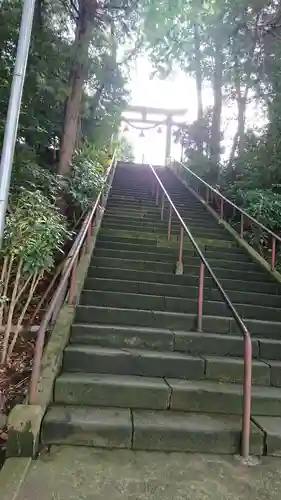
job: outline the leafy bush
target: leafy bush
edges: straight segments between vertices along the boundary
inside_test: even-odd
[[[75,151],[72,162],[72,169],[71,176],[66,181],[66,190],[69,201],[69,203],[73,205],[73,208],[83,211],[89,207],[96,198],[104,180],[104,166],[100,163],[101,153],[96,153],[93,149],[90,155],[89,152],[89,147]]]
[[[2,253],[0,323],[5,319],[5,330],[1,356],[2,363],[6,361],[8,346],[10,355],[15,345],[24,318],[36,290],[46,271],[48,271],[54,266],[56,253],[62,251],[65,240],[68,235],[65,217],[59,213],[54,204],[39,190],[31,191],[22,188],[20,193],[12,197],[9,213],[6,218]],[[17,322],[11,339],[12,326],[15,318]]]
[[[28,190],[39,190],[50,199],[54,201],[62,186],[62,179],[53,173],[49,168],[39,165],[37,156],[32,148],[25,145],[18,145],[16,149],[15,154],[11,182],[11,193],[14,195],[20,194],[21,190],[24,188]]]
[[[248,213],[271,230],[276,230],[281,229],[281,195],[270,190],[256,189],[248,190],[236,188],[238,186],[234,186],[228,191],[228,195],[232,198],[236,204],[242,208]]]

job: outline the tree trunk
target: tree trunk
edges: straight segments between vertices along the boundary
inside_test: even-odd
[[[214,67],[213,86],[214,102],[212,119],[211,130],[210,158],[213,164],[214,168],[218,172],[220,157],[221,126],[222,100],[222,81],[223,75],[222,52],[221,42],[217,39],[215,39]]]
[[[58,174],[65,176],[69,175],[71,170],[71,161],[75,146],[78,126],[81,103],[85,81],[87,76],[88,56],[88,50],[93,23],[88,13],[87,8],[82,0],[80,0],[80,7],[79,18],[77,22],[74,46],[74,58],[71,71],[70,80],[70,93],[66,103],[65,116],[61,142],[60,161],[58,169]]]
[[[201,121],[203,117],[203,107],[202,84],[202,73],[201,60],[200,37],[199,28],[197,22],[194,25],[194,35],[195,57],[195,75],[196,81],[197,103],[197,121]],[[203,140],[200,140],[198,144],[198,148],[201,153],[203,153]]]

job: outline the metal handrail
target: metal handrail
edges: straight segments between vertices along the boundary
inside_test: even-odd
[[[76,273],[80,252],[84,243],[86,242],[86,248],[89,249],[90,242],[92,235],[93,224],[92,223],[97,210],[101,201],[101,206],[103,206],[103,197],[105,188],[112,183],[113,174],[108,184],[109,176],[114,173],[114,168],[116,164],[116,150],[114,152],[111,163],[106,172],[103,184],[101,188],[94,204],[88,213],[83,223],[65,260],[64,268],[62,272],[60,281],[49,305],[42,319],[37,335],[35,347],[34,359],[31,376],[29,396],[29,404],[36,404],[37,387],[40,375],[41,363],[45,340],[45,335],[48,327],[53,317],[54,312],[59,310],[64,300],[65,285],[70,277],[70,283],[68,295],[68,303],[70,306],[73,302],[74,289]],[[58,309],[58,303],[60,306]]]
[[[242,440],[242,455],[245,459],[249,456],[251,405],[252,364],[252,342],[250,334],[245,324],[217,278],[211,267],[185,223],[152,165],[149,165],[157,181],[156,196],[156,203],[158,206],[159,200],[159,185],[162,190],[161,215],[163,221],[165,197],[169,203],[168,238],[170,240],[171,231],[172,213],[174,212],[178,219],[181,225],[178,265],[182,266],[183,238],[183,229],[187,235],[201,260],[199,278],[198,304],[197,321],[198,331],[202,330],[203,297],[204,283],[204,270],[207,269],[209,273],[220,293],[224,301],[230,310],[244,337],[244,374],[243,397],[243,417]]]
[[[209,201],[209,195],[210,191],[220,198],[221,202],[220,209],[220,214],[223,219],[223,202],[226,202],[228,204],[241,214],[240,229],[240,236],[243,240],[244,232],[244,217],[251,221],[272,237],[271,268],[273,270],[275,270],[276,251],[276,241],[279,241],[281,244],[281,237],[272,231],[256,219],[223,195],[217,190],[196,174],[179,160],[174,162],[180,165],[202,184],[207,188],[206,197],[207,204]]]

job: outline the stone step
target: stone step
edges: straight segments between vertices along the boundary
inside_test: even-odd
[[[169,408],[175,411],[194,412],[198,413],[240,415],[242,414],[243,396],[242,384],[222,383],[207,381],[192,381],[171,378],[165,379],[139,376],[123,375],[68,373],[64,373],[56,379],[54,394],[55,402],[59,404],[95,406],[157,410],[164,410]],[[280,416],[281,410],[281,389],[273,387],[252,386],[252,414],[267,416]]]
[[[178,331],[174,331],[166,329],[147,328],[126,326],[94,324],[84,324],[74,323],[71,331],[70,342],[73,344],[79,344],[94,345],[102,347],[122,348],[151,349],[163,351],[172,351],[185,352],[192,355],[210,355],[244,357],[244,342],[242,336],[227,334],[222,334]],[[271,349],[268,348],[268,340],[253,338],[252,343],[253,358],[274,359],[281,359],[281,341],[271,341]]]
[[[136,231],[140,233],[145,233],[147,232],[161,234],[167,234],[167,225],[160,218],[159,222],[155,222],[151,224],[147,224],[141,225],[137,223],[133,226],[132,224],[120,222],[120,220],[115,222],[114,220],[110,219],[104,220],[102,224],[103,229],[131,231]],[[229,239],[225,233],[225,232],[219,229],[215,230],[211,228],[202,230],[202,229],[195,226],[190,230],[195,238],[199,237],[209,239],[218,239],[222,240]],[[172,234],[177,234],[180,230],[180,224],[178,227],[172,226],[171,231]]]
[[[129,308],[141,310],[150,310],[189,313],[196,313],[197,309],[197,299],[192,299],[176,297],[169,297],[163,296],[128,293],[124,293],[96,290],[84,290],[81,295],[80,304],[83,305],[89,306],[93,305],[105,307],[112,307]],[[223,302],[208,301],[204,301],[203,310],[206,314],[211,314],[225,316],[229,316],[229,310]]]
[[[196,314],[175,313],[163,311],[157,311],[119,308],[95,306],[88,306],[78,305],[76,308],[75,322],[86,324],[92,324],[93,322],[100,324],[145,327],[161,329],[163,328],[168,329],[186,331],[192,331],[196,329]],[[234,319],[230,317],[203,315],[203,331],[227,334],[242,335],[238,326]],[[269,338],[273,339],[280,340],[280,331],[281,323],[270,321],[246,319],[245,323],[251,335],[267,339]]]
[[[116,268],[114,269],[151,271],[170,274],[175,274],[176,266],[176,262],[158,262],[146,260],[137,260],[109,257],[93,256],[89,270],[89,276],[91,276],[91,267]],[[221,266],[215,265],[211,266],[218,279],[233,279],[246,281],[271,281],[271,277],[262,271],[250,271],[235,269],[231,269],[225,264],[226,268]],[[183,261],[184,269],[183,267],[184,274],[194,276],[194,275],[199,276],[199,260],[197,265],[188,265],[189,260],[187,258],[187,263]]]
[[[140,294],[165,296],[187,298],[197,298],[198,292],[198,286],[179,285],[158,283],[135,281],[121,280],[106,278],[99,278],[87,278],[84,285],[84,291],[98,290]],[[279,295],[274,295],[252,292],[229,290],[225,288],[233,302],[237,304],[241,303],[273,307],[280,307],[281,301]],[[214,301],[222,301],[220,292],[216,288],[214,283],[211,289],[205,283],[204,292],[204,299]]]
[[[89,270],[89,276],[86,280],[86,283],[94,279],[98,278],[123,280],[127,282],[133,281],[165,284],[170,285],[198,287],[198,276],[168,274],[149,271],[135,270],[127,269],[125,274],[123,269],[100,267],[91,267]],[[260,282],[254,282],[240,280],[226,279],[220,279],[220,282],[225,290],[233,290],[249,292],[256,292],[260,287]],[[278,285],[272,282],[266,283],[261,284],[263,292],[270,295],[278,296]],[[206,276],[204,282],[206,288],[211,288],[215,286],[213,280]]]
[[[62,373],[57,379],[55,384],[54,395],[55,402],[61,404],[99,406],[125,408],[136,408],[162,410],[169,408],[171,393],[171,389],[164,379],[124,375],[67,373]]]
[[[75,406],[57,406],[50,407],[44,419],[42,433],[42,442],[46,445],[73,445],[106,448],[125,448],[137,450],[144,450],[169,452],[176,451],[180,452],[231,454],[240,453],[241,433],[241,418],[221,415],[187,414],[179,412],[134,410],[115,408],[96,408],[84,406],[80,408]],[[263,434],[257,426],[252,424],[251,431],[250,454],[260,456],[263,452]]]
[[[124,242],[101,240],[99,238],[96,244],[96,248],[101,249],[109,249],[123,251],[138,251],[152,253],[159,253],[167,255],[173,255],[178,254],[178,250],[175,246],[171,247],[158,245],[154,244],[140,245],[136,243],[128,243]],[[243,253],[240,249],[234,247],[231,251],[224,252],[223,250],[216,250],[218,251],[208,250],[203,253],[207,259],[232,259],[232,257],[235,261],[248,262],[252,262],[247,254]],[[183,250],[183,258],[186,259],[197,255],[196,250],[191,248]]]
[[[100,290],[84,290],[81,295],[80,304],[92,306],[90,305],[126,308],[131,308],[141,310],[147,310],[164,311],[186,313],[196,313],[198,305],[198,298],[188,298],[151,295],[132,293],[123,293]],[[238,303],[240,304],[234,304],[240,314],[243,318],[268,320],[269,321],[281,321],[281,312],[280,308],[250,304]],[[230,316],[230,312],[223,300],[219,301],[209,300],[205,299],[203,303],[203,314],[219,316]]]
[[[63,371],[68,372],[95,373],[125,375],[135,375],[149,377],[164,377],[183,378],[199,380],[205,378],[205,362],[200,356],[191,356],[184,353],[166,352],[144,349],[130,349],[104,348],[96,346],[73,344],[67,347],[64,352],[63,365]],[[265,380],[267,372],[269,375],[269,366],[264,364],[266,374],[261,374],[261,380]],[[263,368],[259,366],[261,373]]]
[[[131,448],[133,431],[132,422],[132,418],[130,409],[116,408],[96,408],[84,406],[79,407],[70,405],[64,406],[56,405],[49,408],[43,422],[41,436],[42,443],[46,445],[63,445],[86,446],[105,448]]]
[[[151,246],[171,249],[175,248],[178,249],[178,237],[172,236],[169,242],[166,237],[161,238],[153,233],[146,233],[145,238],[138,233],[134,232],[134,235],[130,232],[120,232],[121,234],[115,231],[105,231],[101,229],[98,236],[98,241],[103,243],[110,242],[133,244],[141,246]],[[243,253],[242,249],[238,248],[234,241],[224,241],[220,240],[209,243],[204,240],[197,239],[197,243],[202,249],[204,251],[224,252],[226,254],[230,254],[238,252]],[[183,244],[183,250],[194,251],[194,247],[188,239],[184,239]]]
[[[181,378],[191,380],[201,380],[206,379],[220,382],[237,383],[242,383],[244,374],[244,359],[231,357],[226,358],[202,355],[198,356],[192,356],[184,353],[143,349],[128,349],[106,348],[88,345],[71,344],[65,349],[63,360],[63,370],[69,372],[92,373],[126,375],[134,375],[150,377],[164,377]],[[271,372],[275,381],[280,373],[280,369],[271,371],[271,367],[265,362],[254,360],[252,364],[252,383],[258,385],[270,385]]]
[[[94,256],[100,257],[104,257],[146,262],[147,261],[152,261],[164,263],[172,262],[174,264],[178,258],[178,253],[175,248],[172,254],[162,253],[160,247],[157,253],[155,252],[125,250],[107,249],[97,247],[94,252]],[[223,259],[220,255],[216,257],[207,259],[210,266],[232,269],[232,268],[240,270],[260,272],[260,267],[255,262],[247,262]],[[189,266],[195,266],[199,264],[200,260],[199,256],[195,254],[194,256],[187,255],[183,255],[183,261],[188,263]]]
[[[177,411],[194,411],[200,413],[216,413],[241,414],[243,403],[243,389],[242,385],[204,381],[189,381],[185,380],[165,379],[171,388],[172,394],[170,408]],[[281,389],[273,387],[252,386],[252,415],[256,414],[268,416],[279,416],[281,409]]]
[[[161,213],[158,207],[153,211],[149,211],[145,212],[140,210],[136,211],[119,211],[110,209],[105,211],[104,218],[103,220],[108,220],[125,222],[129,224],[135,225],[141,221],[143,225],[147,223],[152,224],[155,222],[159,222]],[[186,214],[180,213],[187,225],[195,225],[199,226],[203,228],[208,228],[212,227],[215,229],[220,228],[219,224],[215,220],[207,219],[203,216],[192,217],[188,212]],[[179,220],[174,214],[172,217],[172,225],[180,224]],[[164,210],[164,223],[167,224],[168,220],[169,214],[168,210]]]
[[[179,240],[179,235],[175,234],[175,233],[171,235],[171,240],[167,243],[167,236],[165,233],[145,232],[139,232],[132,229],[128,230],[102,228],[98,236],[102,239],[106,238],[115,241],[122,241],[126,239],[130,238],[134,240],[141,240],[146,244],[152,240],[170,246],[176,245]],[[229,239],[227,233],[224,239],[216,239],[204,237],[196,237],[196,242],[200,248],[228,248],[233,247],[234,243],[231,239]],[[185,235],[183,243],[183,248],[193,248],[193,245],[189,239],[187,235]]]
[[[161,216],[161,206],[149,206],[147,207],[142,205],[134,206],[124,206],[124,207],[117,205],[107,205],[105,213],[105,216],[115,221],[124,219],[135,224],[140,218],[144,221],[150,221],[150,223],[159,221]],[[216,220],[202,212],[186,210],[180,210],[180,214],[184,221],[197,223],[204,226],[220,228],[220,226]],[[164,218],[165,224],[167,224],[169,213],[167,206],[164,210]],[[172,220],[173,224],[180,221],[177,216],[173,215]]]
[[[97,345],[103,347],[115,347],[144,348],[160,350],[168,350],[184,352],[197,355],[208,354],[212,355],[242,357],[244,352],[242,336],[218,333],[218,334],[206,332],[204,333],[197,332],[175,331],[164,329],[150,328],[146,327],[93,324],[74,323],[70,340],[73,343],[88,344]],[[253,348],[253,357],[265,360],[281,360],[281,340],[274,340],[258,336],[252,338]],[[269,326],[269,335],[271,334]]]

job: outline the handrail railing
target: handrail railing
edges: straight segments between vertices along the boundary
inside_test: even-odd
[[[205,200],[208,205],[211,200],[210,193],[214,193],[220,200],[220,216],[223,220],[224,216],[224,203],[226,203],[232,207],[235,211],[241,213],[240,222],[240,231],[239,235],[242,240],[244,237],[244,230],[245,218],[251,221],[257,226],[267,233],[272,238],[271,247],[271,270],[274,271],[275,269],[276,255],[276,241],[279,241],[281,244],[281,237],[272,231],[256,219],[234,203],[200,177],[180,161],[175,161],[175,163],[179,165],[200,182],[206,189],[205,196]]]
[[[171,237],[172,215],[175,214],[181,225],[179,243],[179,247],[177,268],[182,270],[183,264],[183,242],[184,232],[187,234],[201,261],[200,265],[198,294],[197,317],[197,327],[198,331],[202,331],[203,303],[204,281],[205,268],[207,270],[212,279],[219,291],[225,303],[230,310],[244,338],[244,372],[243,395],[243,413],[242,436],[242,456],[246,459],[249,455],[250,449],[251,405],[252,366],[252,342],[250,334],[245,324],[225,291],[216,276],[208,262],[181,216],[156,172],[153,167],[149,165],[157,181],[156,188],[156,205],[159,205],[159,185],[162,191],[161,208],[161,219],[164,220],[164,210],[165,198],[169,203],[168,230],[168,241]],[[151,191],[154,193],[154,189]]]
[[[55,311],[58,312],[65,299],[65,288],[70,277],[70,283],[68,293],[68,303],[70,306],[73,302],[76,271],[79,260],[79,255],[83,245],[86,244],[86,251],[89,250],[90,243],[92,236],[94,218],[95,218],[98,207],[103,208],[104,202],[104,192],[106,188],[111,186],[116,162],[116,151],[115,151],[110,165],[106,172],[103,184],[95,202],[86,216],[78,234],[77,235],[65,261],[65,263],[58,286],[43,317],[37,334],[33,364],[30,384],[29,399],[29,404],[34,404],[36,400],[38,382],[40,375],[41,362],[45,341],[45,335],[49,325],[54,316]]]

